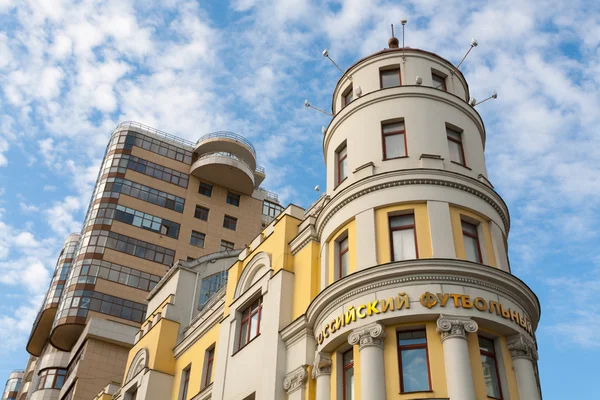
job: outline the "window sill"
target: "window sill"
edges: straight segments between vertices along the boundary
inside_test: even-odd
[[[451,161],[451,163],[458,165],[465,168],[469,170],[473,170],[472,169],[465,165],[457,162],[455,161]]]
[[[338,182],[334,188],[334,190],[335,190],[348,179],[347,177],[342,180],[343,181]]]
[[[261,336],[261,333],[258,334],[258,335],[253,338],[237,350],[232,354],[232,357],[239,353],[241,351],[249,345],[259,337]]]
[[[407,155],[403,156],[388,158],[383,158],[382,161],[394,160],[401,159],[409,158],[409,156]]]

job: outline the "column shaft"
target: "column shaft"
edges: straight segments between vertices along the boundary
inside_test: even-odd
[[[541,400],[541,395],[537,383],[534,367],[534,362],[538,359],[536,345],[531,341],[522,335],[518,335],[509,342],[508,347],[513,361],[513,365],[516,377],[519,394],[520,399],[535,400]]]
[[[376,400],[386,400],[386,387],[384,363],[383,342],[385,335],[383,326],[378,323],[373,323],[354,331],[349,335],[348,340],[351,345],[359,344],[360,358],[360,367],[361,399]]]

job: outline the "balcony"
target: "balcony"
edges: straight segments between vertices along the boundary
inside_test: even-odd
[[[43,307],[38,314],[34,322],[30,336],[27,344],[26,349],[31,355],[40,356],[45,345],[48,339],[57,310],[57,306],[47,308]]]
[[[199,155],[217,152],[225,152],[230,153],[245,161],[253,171],[256,167],[256,152],[254,146],[244,137],[235,133],[221,131],[208,134],[200,138],[197,142],[194,152]]]
[[[254,165],[250,163],[236,154],[222,151],[205,153],[198,156],[192,164],[190,174],[201,179],[210,181],[239,192],[249,195],[253,193],[255,186],[258,186],[265,178],[265,172],[263,167]]]

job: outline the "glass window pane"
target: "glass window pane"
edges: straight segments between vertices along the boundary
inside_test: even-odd
[[[401,346],[405,346],[419,344],[426,344],[426,331],[411,331],[409,332],[402,332],[398,333],[399,345]]]
[[[340,162],[339,169],[340,167],[339,180],[340,182],[344,180],[347,176],[347,157]]]
[[[345,385],[344,390],[344,400],[352,400],[355,398],[354,393],[354,368],[353,367],[346,369],[344,372],[344,381]]]
[[[414,214],[410,213],[412,214],[406,214],[394,216],[390,218],[390,226],[394,228],[396,227],[400,227],[414,225]]]
[[[248,325],[249,324],[245,323],[241,325],[240,338],[241,338],[240,340],[241,346],[245,345],[247,342],[247,335]]]
[[[499,398],[501,397],[496,366],[495,360],[492,358],[482,354],[481,357],[484,376],[484,383],[485,381],[487,395],[492,397]]]
[[[380,71],[381,77],[381,88],[385,88],[392,87],[400,85],[400,69],[391,69],[389,70],[384,70]]]
[[[432,75],[433,87],[437,89],[446,90],[445,83],[445,78],[433,73]]]
[[[345,252],[341,257],[340,260],[341,266],[340,264],[341,273],[341,277],[346,277],[349,273],[349,252]]]
[[[258,316],[259,318],[258,312],[251,317],[251,323],[250,340],[251,340],[258,335]]]
[[[384,136],[385,144],[385,158],[387,159],[399,157],[406,156],[406,151],[404,139],[404,134],[398,134],[396,135],[390,135]]]
[[[463,236],[465,245],[466,259],[470,261],[477,262],[481,262],[479,255],[479,251],[478,246],[477,239],[464,235]]]
[[[383,125],[383,133],[403,132],[405,129],[404,123],[405,122],[401,121],[400,122],[392,123],[388,123]]]
[[[426,349],[411,349],[401,351],[402,374],[403,392],[412,392],[429,390],[429,386],[428,369],[426,355]]]
[[[469,223],[465,221],[461,221],[461,225],[463,232],[469,233],[470,234],[474,236],[477,236],[477,226],[473,224]]]
[[[480,350],[486,351],[486,352],[495,354],[494,342],[493,340],[481,337],[478,337]]]
[[[448,142],[451,162],[452,161],[456,162],[460,164],[464,164],[464,162],[462,154],[462,150],[460,144],[449,140]]]
[[[392,231],[394,261],[407,260],[412,259],[416,259],[416,249],[414,237],[414,229],[403,229],[403,230]]]

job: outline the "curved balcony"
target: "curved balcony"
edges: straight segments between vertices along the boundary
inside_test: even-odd
[[[193,163],[191,167],[190,174],[199,178],[214,182],[231,189],[249,195],[251,195],[255,187],[259,185],[265,178],[264,168],[260,166],[252,166],[243,159],[232,153],[219,151],[202,154]]]
[[[202,136],[197,142],[194,152],[201,156],[208,153],[221,152],[231,153],[240,159],[246,162],[253,171],[256,167],[256,152],[254,146],[247,139],[240,135],[232,132],[220,131]]]
[[[31,333],[26,346],[26,350],[32,355],[36,356],[40,356],[45,345],[48,339],[57,310],[56,304],[54,307],[48,308],[42,308],[38,314],[34,322]]]
[[[86,321],[86,317],[68,317],[64,323],[57,324],[51,332],[49,340],[52,345],[56,348],[63,351],[70,351],[79,338],[85,327]]]

